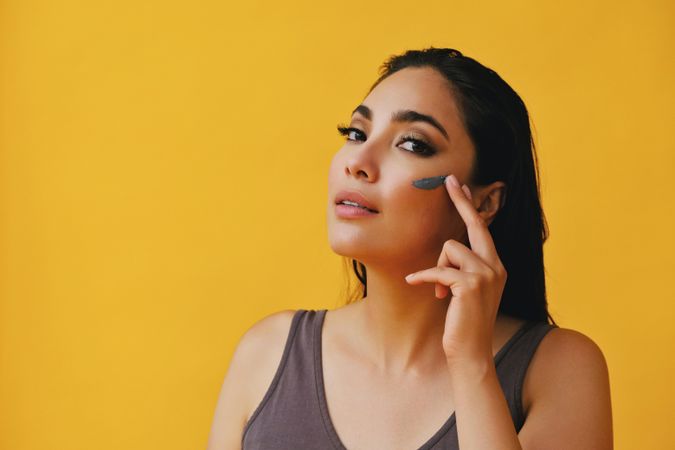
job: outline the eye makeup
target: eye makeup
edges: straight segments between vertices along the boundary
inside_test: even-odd
[[[443,185],[445,178],[450,175],[444,175],[440,176],[418,179],[413,181],[412,184],[414,186],[421,189],[429,190],[437,188],[439,186]]]
[[[431,143],[424,137],[409,132],[402,136],[398,145],[407,142],[411,142],[415,148],[411,149],[403,149],[408,152],[421,157],[430,157],[435,155],[437,151]],[[347,127],[346,124],[338,124],[337,127],[339,134],[346,136],[348,141],[365,141],[366,137],[364,132],[357,128],[351,127]],[[352,133],[354,133],[358,136],[354,139],[350,139]]]

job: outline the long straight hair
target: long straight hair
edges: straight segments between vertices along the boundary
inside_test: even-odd
[[[539,173],[535,146],[532,136],[528,111],[520,96],[494,71],[455,49],[430,47],[422,50],[410,50],[400,55],[393,55],[381,65],[378,78],[368,91],[369,93],[383,80],[394,73],[408,67],[432,67],[448,80],[451,93],[457,102],[462,122],[476,150],[469,182],[479,186],[502,180],[506,185],[503,203],[489,227],[498,254],[508,274],[499,308],[500,313],[525,320],[556,323],[548,311],[543,254],[543,245],[548,237],[548,226],[540,203]],[[367,273],[365,264],[351,258],[345,258],[345,264],[349,261],[360,285],[355,291],[348,288],[347,304],[367,296]]]

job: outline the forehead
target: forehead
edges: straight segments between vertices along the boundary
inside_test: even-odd
[[[462,133],[462,126],[457,105],[450,89],[450,83],[444,76],[434,69],[429,67],[418,67],[414,68],[406,68],[394,73],[383,80],[374,88],[362,102],[373,110],[373,121],[388,120],[392,112],[404,109],[411,109],[421,113],[431,115],[441,123],[450,135]]]

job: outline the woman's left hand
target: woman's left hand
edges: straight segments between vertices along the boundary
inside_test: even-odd
[[[472,204],[468,187],[460,187],[453,174],[445,179],[445,186],[455,206],[466,225],[471,249],[456,240],[451,239],[445,242],[436,267],[422,270],[407,276],[406,281],[413,285],[425,282],[435,282],[436,298],[446,298],[449,289],[452,294],[446,317],[442,344],[449,366],[463,366],[468,363],[492,361],[492,345],[493,331],[502,294],[507,278],[506,271],[499,258],[491,235],[486,223]]]

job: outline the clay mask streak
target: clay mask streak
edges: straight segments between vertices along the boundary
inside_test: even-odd
[[[439,176],[419,179],[412,182],[412,185],[418,188],[423,189],[430,190],[442,185],[444,183],[445,179],[448,175],[442,175],[444,176]]]

